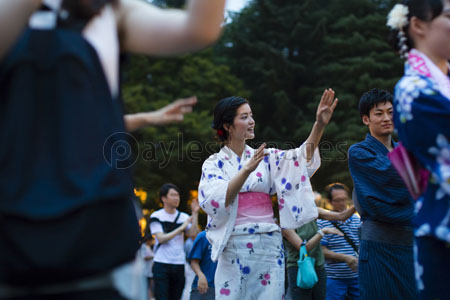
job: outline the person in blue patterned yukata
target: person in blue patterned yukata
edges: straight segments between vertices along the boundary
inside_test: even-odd
[[[275,149],[266,149],[263,143],[257,150],[246,145],[246,140],[254,138],[255,121],[248,101],[239,97],[230,97],[221,100],[215,107],[213,126],[224,145],[219,152],[213,155],[204,162],[199,187],[199,199],[201,208],[208,213],[207,236],[212,245],[212,260],[218,262],[215,280],[215,289],[216,299],[283,299],[285,287],[284,282],[284,252],[280,227],[274,222],[271,195],[277,193],[281,228],[296,228],[317,218],[318,212],[314,202],[314,196],[309,179],[320,165],[320,158],[317,147],[325,127],[330,120],[337,103],[333,92],[330,88],[324,92],[317,110],[316,121],[306,142],[298,148],[286,151]]]
[[[360,299],[366,300],[393,299],[417,299],[417,292],[414,274],[413,243],[414,239],[411,221],[414,215],[414,205],[406,187],[401,178],[390,162],[388,154],[396,145],[391,136],[394,130],[392,116],[393,108],[392,103],[393,99],[391,94],[383,90],[377,89],[372,89],[361,97],[359,104],[359,109],[362,120],[369,130],[365,140],[349,147],[349,167],[354,184],[357,199],[353,199],[363,221],[361,233],[359,264]]]
[[[449,272],[450,268],[450,136],[450,80],[449,76],[450,42],[450,0],[416,0],[405,2],[405,5],[398,4],[389,15],[388,24],[392,29],[395,45],[405,60],[405,74],[395,87],[394,120],[399,137],[403,145],[429,174],[427,187],[418,197],[416,204],[416,215],[413,222],[415,229],[416,242],[418,250],[416,272],[421,299],[448,299],[449,295],[448,284],[450,280]]]

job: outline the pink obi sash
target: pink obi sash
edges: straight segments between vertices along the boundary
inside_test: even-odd
[[[240,225],[250,223],[275,223],[273,219],[273,211],[272,202],[269,194],[260,192],[247,192],[243,193],[239,193],[237,215],[235,225]]]

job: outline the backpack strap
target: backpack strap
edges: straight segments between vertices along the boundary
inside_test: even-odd
[[[159,219],[154,217],[150,219],[150,223],[153,222],[157,222],[161,223],[162,229],[163,227],[163,232],[166,233],[164,229],[165,229],[165,227]],[[180,210],[172,223],[171,222],[173,229],[175,225],[181,214]],[[159,242],[154,251],[154,255],[156,255],[156,253],[159,248],[161,244]]]
[[[177,220],[178,220],[181,213],[180,211],[179,211],[174,221],[173,220],[173,224],[176,224]]]
[[[353,249],[358,256],[359,254],[359,252],[357,246],[355,244],[347,234],[341,227],[341,226],[334,222],[330,222],[332,225],[344,234],[344,238],[347,242]]]

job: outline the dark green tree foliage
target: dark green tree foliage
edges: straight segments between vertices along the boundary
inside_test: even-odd
[[[222,41],[217,48],[222,57],[231,67],[234,74],[243,80],[246,88],[251,91],[250,99],[257,122],[257,141],[275,142],[279,147],[290,148],[306,139],[315,120],[316,108],[324,89],[330,87],[334,89],[339,99],[339,105],[322,139],[321,149],[322,157],[322,166],[313,178],[313,185],[319,190],[329,183],[335,181],[340,181],[352,186],[347,164],[347,150],[350,145],[363,139],[367,130],[360,120],[357,106],[360,96],[366,91],[376,87],[391,91],[402,72],[402,62],[390,47],[386,40],[388,30],[385,25],[388,9],[393,6],[393,1],[373,0],[254,0],[242,12],[232,15],[232,22],[228,25]]]
[[[243,89],[241,81],[231,74],[228,66],[213,63],[213,49],[209,48],[198,54],[182,56],[175,58],[152,58],[141,56],[131,56],[125,66],[123,92],[126,113],[131,113],[155,110],[177,99],[194,95],[198,96],[198,103],[194,108],[194,112],[188,115],[182,123],[160,127],[149,127],[132,133],[139,145],[133,147],[137,159],[133,169],[135,185],[148,191],[146,208],[155,209],[159,206],[158,195],[159,187],[166,182],[171,182],[180,187],[182,198],[181,209],[186,211],[186,201],[189,190],[197,188],[201,173],[201,167],[204,160],[219,149],[219,144],[214,141],[215,132],[210,127],[212,120],[212,110],[216,102],[222,98],[236,94],[247,96],[250,94]]]

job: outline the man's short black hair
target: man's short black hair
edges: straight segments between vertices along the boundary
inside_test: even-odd
[[[393,98],[392,94],[384,90],[376,88],[373,88],[373,89],[363,94],[359,102],[359,110],[361,118],[365,115],[369,116],[370,110],[374,107],[379,103],[384,103],[388,102],[393,103]]]
[[[345,190],[349,195],[350,190],[349,189],[346,185],[342,183],[337,182],[335,183],[329,184],[326,188],[327,193],[327,197],[330,203],[332,202],[332,191],[335,190]]]
[[[162,185],[160,189],[160,200],[162,200],[162,197],[167,195],[170,189],[173,189],[179,193],[179,191],[178,187],[171,183],[166,183]]]

